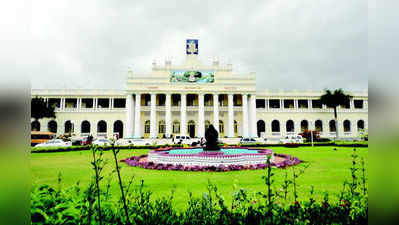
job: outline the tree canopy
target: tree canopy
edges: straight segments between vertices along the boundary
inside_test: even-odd
[[[352,96],[345,94],[343,90],[341,89],[337,89],[333,91],[326,89],[324,94],[320,97],[321,103],[327,105],[327,107],[336,108],[337,106],[349,103],[349,102],[352,97]]]
[[[43,118],[53,118],[57,117],[55,115],[54,108],[51,106],[47,106],[47,102],[42,98],[36,97],[31,99],[31,118],[33,118],[36,120]]]

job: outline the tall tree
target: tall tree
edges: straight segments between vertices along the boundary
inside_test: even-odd
[[[47,104],[47,102],[42,98],[36,97],[31,99],[31,118],[34,118],[35,120],[36,121],[42,118],[55,118],[56,116],[55,117],[54,107]]]
[[[334,116],[336,132],[336,137],[338,137],[338,126],[337,111],[337,107],[341,105],[344,105],[349,103],[352,97],[352,96],[345,94],[343,90],[341,89],[337,89],[333,91],[326,89],[325,92],[320,98],[321,103],[326,105],[326,106],[334,109]]]

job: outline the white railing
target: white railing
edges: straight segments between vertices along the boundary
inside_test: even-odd
[[[98,132],[97,135],[97,137],[107,137],[107,133],[105,132]]]

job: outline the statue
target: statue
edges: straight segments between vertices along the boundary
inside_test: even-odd
[[[218,145],[218,133],[216,129],[215,129],[213,125],[210,125],[208,129],[206,130],[205,135],[206,142],[205,144],[204,151],[219,151],[220,149],[220,147]]]

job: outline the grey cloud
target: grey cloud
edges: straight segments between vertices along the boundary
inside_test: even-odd
[[[179,64],[184,58],[185,38],[199,38],[200,56],[205,63],[211,63],[210,59],[217,57],[223,62],[232,63],[237,73],[253,71],[257,73],[257,89],[295,89],[299,90],[333,88],[341,87],[350,90],[368,89],[367,60],[367,1],[359,0],[338,2],[333,0],[320,1],[312,0],[271,0],[267,1],[141,1],[60,1],[36,2],[32,12],[32,29],[37,63],[32,68],[31,79],[33,88],[123,88],[129,65],[137,72],[149,72],[154,58],[161,62],[166,58],[171,58],[173,64]]]

